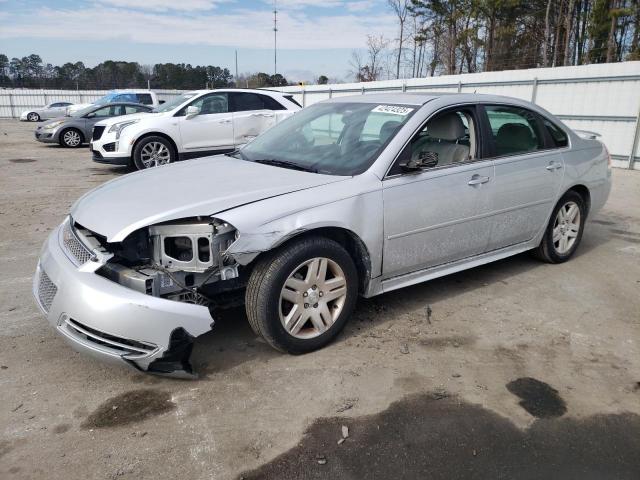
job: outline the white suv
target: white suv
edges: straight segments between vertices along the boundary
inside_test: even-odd
[[[119,165],[129,165],[144,169],[180,160],[229,152],[248,142],[273,125],[293,114],[301,108],[291,95],[273,91],[240,89],[219,89],[187,92],[157,108],[153,113],[137,114],[101,121],[94,126],[90,148],[95,162]]]

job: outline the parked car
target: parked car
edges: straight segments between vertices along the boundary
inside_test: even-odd
[[[227,303],[233,292],[244,292],[248,319],[255,333],[278,350],[299,355],[325,346],[339,333],[352,313],[358,296],[370,297],[530,250],[549,264],[570,260],[581,242],[586,218],[604,205],[612,186],[606,146],[596,140],[580,137],[547,111],[526,101],[498,96],[469,94],[399,93],[336,98],[314,105],[281,122],[235,153],[165,166],[114,180],[84,195],[44,245],[34,280],[34,296],[51,324],[77,349],[154,373],[190,374],[189,353],[194,338],[212,329],[211,307]]]
[[[101,120],[112,117],[116,117],[138,113],[151,112],[151,108],[140,104],[124,103],[114,103],[101,106],[91,106],[79,111],[77,111],[67,116],[50,120],[37,127],[35,131],[35,139],[44,143],[58,143],[63,146],[72,148],[79,147],[83,144],[87,143],[91,137],[91,132],[94,124]]]
[[[293,100],[293,96],[272,91],[258,90],[223,89],[219,90],[202,90],[185,93],[156,109],[154,114],[103,121],[95,126],[91,146],[95,162],[132,166],[143,169],[181,160],[219,153],[229,152],[246,143],[270,127],[299,110],[300,106]]]
[[[66,113],[70,114],[93,105],[104,105],[112,103],[133,103],[145,105],[154,108],[160,106],[163,102],[159,100],[158,95],[152,91],[143,89],[141,90],[115,90],[91,103],[77,104],[71,106],[67,108]]]
[[[73,104],[69,102],[54,102],[39,108],[23,111],[20,117],[20,121],[38,122],[42,120],[64,116],[67,108]]]

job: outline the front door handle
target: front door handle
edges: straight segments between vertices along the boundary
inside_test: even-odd
[[[474,186],[486,183],[490,180],[490,177],[486,176],[481,176],[476,174],[476,175],[471,176],[473,177],[468,181],[468,185],[473,186]]]
[[[557,162],[551,162],[547,167],[546,165],[546,169],[550,171],[554,171],[562,168],[562,164],[561,164]]]
[[[231,120],[229,119],[223,119],[225,120],[220,120],[219,122],[220,124],[224,124],[231,123]]]

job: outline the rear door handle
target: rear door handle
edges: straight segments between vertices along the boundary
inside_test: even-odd
[[[476,175],[471,176],[473,177],[468,181],[468,185],[473,186],[482,184],[487,183],[490,179],[490,177],[486,176],[481,176],[476,174]]]
[[[547,167],[546,165],[546,169],[550,171],[554,171],[562,168],[562,164],[555,162],[551,162]]]
[[[222,119],[224,120],[220,120],[219,123],[222,124],[231,123],[231,120],[229,119]]]

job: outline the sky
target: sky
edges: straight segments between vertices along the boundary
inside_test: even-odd
[[[273,0],[0,0],[0,52],[11,58],[38,53],[45,63],[60,64],[67,62],[83,61],[89,67],[106,60],[136,61],[142,64],[167,63],[190,63],[194,65],[217,65],[235,71],[234,56],[238,50],[238,69],[240,73],[262,71],[274,73]],[[278,72],[293,81],[311,80],[322,74],[339,79],[348,79],[350,53],[355,49],[364,49],[367,33],[394,39],[397,24],[385,0],[279,0],[277,4],[278,14]]]

